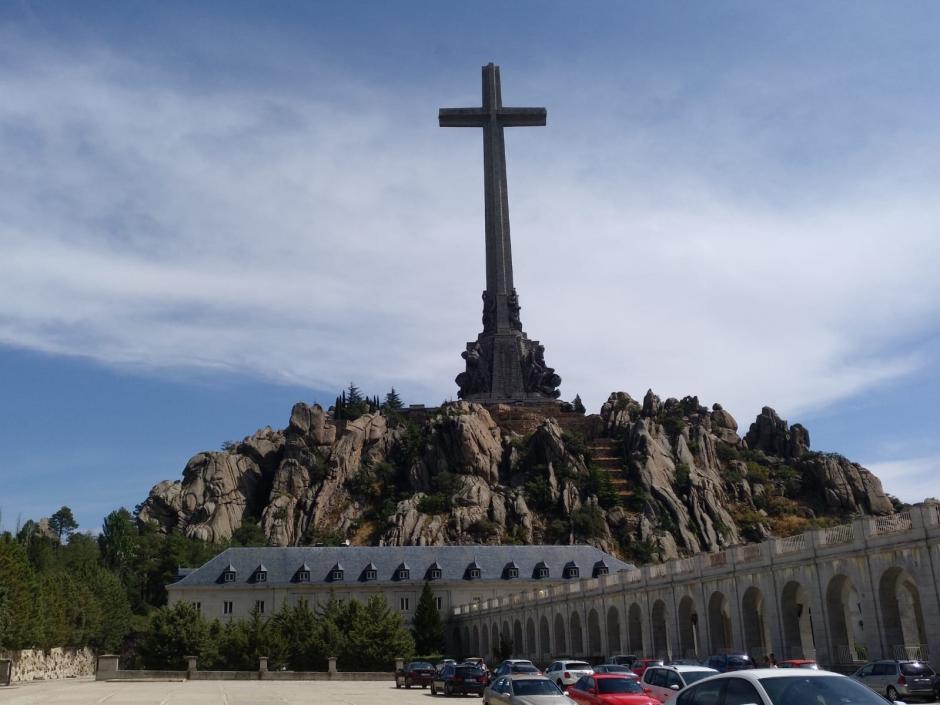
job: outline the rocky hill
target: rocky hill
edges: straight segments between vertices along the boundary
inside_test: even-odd
[[[735,419],[717,404],[708,410],[695,397],[661,400],[650,391],[640,403],[623,392],[612,394],[597,416],[578,414],[562,403],[535,407],[491,406],[457,402],[435,409],[365,414],[352,420],[339,420],[317,405],[296,404],[286,430],[262,429],[223,452],[201,452],[188,461],[181,480],[159,482],[139,508],[139,520],[210,541],[227,541],[245,521],[258,521],[272,545],[290,545],[349,540],[354,544],[551,543],[586,542],[623,557],[641,561],[660,560],[839,522],[854,514],[886,514],[894,510],[877,477],[842,456],[811,451],[808,431],[798,423],[790,426],[766,406],[742,438]]]

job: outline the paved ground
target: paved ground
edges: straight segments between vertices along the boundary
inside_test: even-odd
[[[66,680],[33,683],[9,687],[0,687],[0,705],[300,705],[335,703],[342,705],[428,705],[445,702],[443,698],[432,699],[427,689],[418,688],[397,690],[392,682],[344,682],[332,683],[316,681],[278,682],[245,681],[124,682],[120,683],[97,682],[90,680]],[[467,705],[479,705],[479,698],[466,697]],[[459,703],[463,698],[446,701]]]

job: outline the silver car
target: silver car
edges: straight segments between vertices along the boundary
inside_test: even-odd
[[[678,693],[670,703],[677,705],[715,705],[719,703],[726,705],[888,705],[883,697],[846,676],[821,670],[768,668],[743,670],[714,675],[689,686]]]
[[[483,691],[483,705],[578,705],[569,698],[558,688],[554,682],[544,676],[524,674],[515,674],[498,677]]]
[[[910,660],[881,660],[867,664],[856,671],[851,677],[892,701],[900,699],[919,698],[932,699],[940,697],[940,681],[935,671],[925,662]]]

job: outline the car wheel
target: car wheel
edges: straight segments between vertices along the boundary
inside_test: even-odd
[[[400,679],[398,679],[397,677],[395,682],[396,688],[400,689],[402,687]]]
[[[563,681],[560,679],[558,679],[557,684],[559,688],[563,691],[565,690],[565,687]]]
[[[893,687],[889,686],[886,691],[886,695],[888,699],[893,702],[898,700],[898,694],[897,690]]]
[[[452,687],[450,683],[445,683],[444,690],[444,695],[450,697],[448,696],[452,696],[453,692]]]
[[[437,692],[434,684],[433,681],[430,685],[430,695],[432,696],[436,696]]]

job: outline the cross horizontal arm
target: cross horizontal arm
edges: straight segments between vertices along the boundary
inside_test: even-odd
[[[482,127],[489,120],[489,113],[480,108],[443,108],[439,110],[439,125],[442,127]]]
[[[501,125],[505,127],[522,126],[542,126],[546,125],[547,117],[547,112],[545,108],[511,108],[502,108],[497,111],[497,118]]]

